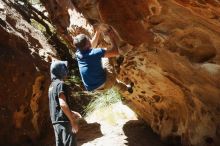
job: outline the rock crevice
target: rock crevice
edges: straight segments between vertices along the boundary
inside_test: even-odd
[[[219,134],[218,135],[220,121],[218,108],[220,104],[219,102],[220,92],[219,88],[220,62],[219,52],[220,44],[220,2],[216,1],[167,0],[167,1],[158,0],[140,1],[131,0],[127,1],[111,0],[94,0],[90,1],[72,1],[74,6],[79,14],[92,26],[95,24],[103,24],[111,25],[117,32],[119,36],[118,45],[121,46],[120,51],[122,53],[124,60],[119,69],[118,78],[123,81],[130,80],[135,84],[134,89],[134,93],[130,94],[123,93],[126,103],[142,118],[163,138],[176,137],[180,140],[183,145],[194,145],[199,146],[211,144],[216,146],[220,143],[218,142]],[[59,14],[54,13],[50,13],[51,17],[55,17]],[[79,31],[82,26],[76,24],[75,26]],[[77,18],[69,15],[71,21]],[[64,3],[60,4],[56,3],[57,7],[61,7]],[[66,11],[59,9],[64,16]],[[64,28],[70,28],[68,23]],[[91,30],[86,31],[92,35]],[[47,8],[51,9],[47,4]]]

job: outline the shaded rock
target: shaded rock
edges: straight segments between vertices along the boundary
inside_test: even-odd
[[[216,146],[219,145],[218,127],[220,120],[220,114],[218,108],[220,104],[219,100],[220,94],[220,78],[218,69],[214,69],[214,76],[207,67],[199,67],[207,63],[211,63],[217,66],[220,64],[220,56],[219,52],[220,44],[220,2],[212,0],[152,0],[146,1],[142,0],[138,1],[130,0],[126,1],[112,0],[73,1],[74,3],[68,0],[58,3],[52,0],[50,0],[50,4],[45,4],[51,16],[57,18],[61,14],[72,22],[78,18],[83,19],[83,23],[88,22],[91,26],[96,23],[106,24],[111,25],[118,34],[117,42],[119,46],[123,46],[120,52],[123,52],[123,62],[120,67],[118,78],[123,81],[130,81],[135,84],[132,94],[123,93],[127,104],[142,118],[150,125],[152,129],[160,135],[164,139],[179,139],[183,145],[194,145],[199,146],[211,144]],[[74,28],[72,34],[85,31],[89,34],[92,34],[92,29],[85,30],[87,26],[84,26],[74,23]],[[68,29],[70,24],[62,25],[62,29]],[[67,10],[68,8],[75,12],[74,16]],[[154,95],[162,96],[162,102],[159,97]],[[130,44],[131,47],[122,44]]]
[[[47,98],[47,91],[50,80],[48,72],[49,72],[49,63],[45,60],[49,54],[54,54],[51,46],[47,42],[42,33],[37,30],[24,20],[20,14],[8,3],[0,1],[0,5],[4,5],[4,10],[6,13],[0,11],[0,52],[0,70],[1,68],[0,79],[1,84],[0,91],[0,123],[2,127],[0,131],[0,145],[34,145],[42,142],[48,139],[47,135],[50,135],[51,126],[49,125],[50,121],[48,113]]]

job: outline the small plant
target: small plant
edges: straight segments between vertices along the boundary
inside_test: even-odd
[[[112,88],[103,93],[98,93],[100,94],[95,95],[95,97],[84,110],[87,115],[91,113],[96,110],[100,110],[104,108],[108,107],[113,104],[121,101],[121,96],[118,91],[114,88]]]
[[[35,28],[39,30],[43,33],[46,33],[46,30],[44,26],[35,20],[33,19],[31,19],[31,25],[35,27]]]
[[[79,87],[82,83],[80,76],[76,74],[76,72],[74,68],[73,70],[71,70],[69,74],[70,74],[70,75],[66,81],[67,84],[71,85],[72,84],[79,85]]]
[[[69,77],[68,80],[68,81],[72,83],[79,84],[81,83],[81,80],[79,76],[73,75]]]

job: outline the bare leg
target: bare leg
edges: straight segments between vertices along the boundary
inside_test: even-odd
[[[120,91],[118,92],[123,92],[127,91],[131,93],[134,91],[131,92],[130,88],[133,88],[129,85],[127,85],[121,81],[116,79],[116,74],[114,68],[114,67],[111,63],[112,60],[103,60],[103,64],[104,68],[106,71],[107,78],[104,86],[102,87],[105,89],[109,89],[114,86]]]

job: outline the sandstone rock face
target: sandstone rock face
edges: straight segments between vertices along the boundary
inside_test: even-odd
[[[110,25],[116,30],[119,36],[118,45],[125,44],[119,49],[125,59],[120,67],[120,72],[118,72],[118,78],[125,82],[130,81],[134,82],[134,93],[131,94],[123,93],[127,104],[131,106],[137,114],[147,122],[152,128],[156,132],[164,139],[169,138],[180,140],[183,145],[205,146],[208,145],[220,145],[219,141],[220,133],[220,32],[220,2],[217,0],[131,0],[124,1],[118,0],[74,0],[56,1],[50,0],[50,4],[45,4],[50,14],[51,18],[61,18],[58,16],[64,16],[66,23],[62,25],[62,29],[71,32],[85,32],[88,34],[92,34],[91,26],[97,23],[102,23]],[[86,25],[77,24],[78,19]],[[56,9],[51,7],[52,3]],[[92,25],[87,26],[86,22]],[[54,21],[58,26],[58,22]],[[66,34],[69,38],[71,36]]]
[[[48,134],[48,132],[51,127],[48,111],[48,103],[47,90],[50,82],[49,71],[49,64],[46,60],[48,52],[53,53],[52,47],[47,43],[46,39],[41,32],[37,30],[24,20],[17,10],[15,10],[12,3],[0,1],[0,67],[0,80],[1,84],[0,89],[0,122],[1,126],[0,133],[0,145],[20,145],[24,146],[42,142],[49,137],[53,137]]]

